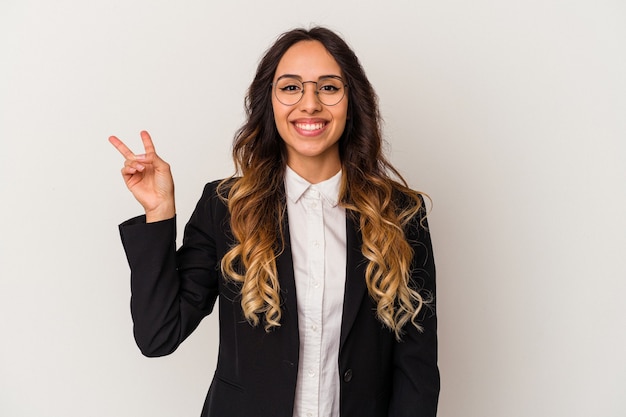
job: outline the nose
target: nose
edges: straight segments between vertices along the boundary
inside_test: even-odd
[[[317,83],[313,81],[307,81],[303,83],[303,96],[299,103],[301,109],[309,113],[321,110],[321,103],[319,100],[317,92]],[[309,83],[311,85],[305,85]]]

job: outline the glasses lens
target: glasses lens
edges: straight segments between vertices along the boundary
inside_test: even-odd
[[[345,86],[343,80],[337,77],[325,77],[321,78],[316,82],[311,81],[301,82],[298,78],[288,77],[280,77],[274,84],[274,89],[276,97],[282,104],[290,106],[298,103],[304,95],[304,84],[311,84],[308,88],[316,88],[316,94],[320,102],[325,105],[330,106],[338,104],[343,98],[345,94]]]
[[[301,99],[303,91],[303,87],[302,82],[297,79],[289,77],[281,77],[275,84],[275,93],[277,98],[282,104],[287,105],[294,105]]]
[[[335,105],[341,101],[345,93],[345,89],[343,81],[341,79],[333,77],[327,77],[319,80],[317,84],[317,88],[319,100],[325,105],[331,106]]]

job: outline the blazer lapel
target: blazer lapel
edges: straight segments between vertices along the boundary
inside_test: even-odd
[[[347,244],[346,279],[340,341],[340,350],[341,350],[356,318],[364,295],[366,293],[365,272],[367,262],[361,252],[362,244],[362,237],[354,221],[348,212],[346,214]]]
[[[290,242],[290,238],[287,214],[285,214],[283,222],[284,237],[284,250],[277,258],[276,262],[281,291],[281,297],[283,301],[282,309],[283,317],[281,320],[281,326],[285,333],[291,336],[292,349],[295,349],[296,355],[299,350],[299,339],[298,318],[296,292],[293,264]]]

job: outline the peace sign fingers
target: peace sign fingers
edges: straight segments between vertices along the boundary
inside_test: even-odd
[[[175,214],[174,199],[174,186],[169,165],[156,154],[154,145],[148,132],[142,131],[140,135],[143,143],[145,154],[134,154],[125,143],[115,136],[109,137],[109,141],[125,159],[124,165],[121,171],[128,189],[142,205],[146,211],[146,215],[151,214],[150,218],[155,219],[169,218]]]
[[[156,154],[155,148],[153,143],[151,137],[147,131],[141,131],[140,134],[143,143],[144,149],[146,155],[151,154]]]
[[[127,159],[134,159],[134,155],[132,151],[118,138],[115,136],[110,136],[109,138],[109,142]]]

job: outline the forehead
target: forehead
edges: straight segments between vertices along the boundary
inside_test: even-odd
[[[316,41],[302,41],[295,44],[288,49],[280,60],[275,73],[275,78],[288,74],[296,75],[306,79],[316,79],[321,76],[326,75],[334,75],[341,76],[342,72],[340,66],[332,56],[320,42]]]

